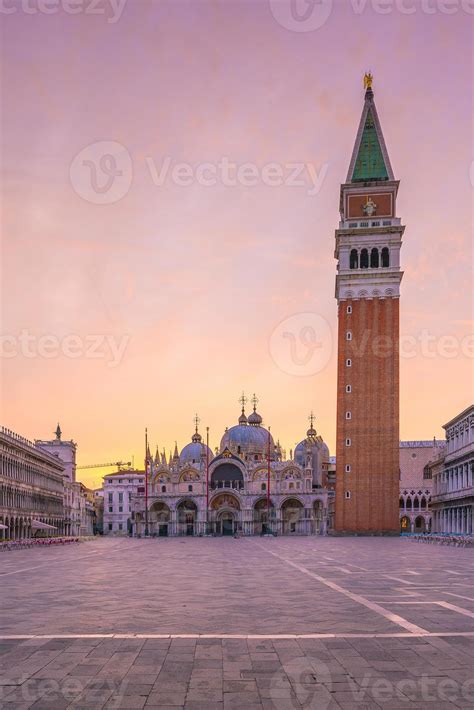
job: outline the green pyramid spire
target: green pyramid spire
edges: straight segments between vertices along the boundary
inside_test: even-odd
[[[373,108],[369,108],[367,113],[357,156],[350,181],[389,180],[389,175],[383,154],[372,109]]]

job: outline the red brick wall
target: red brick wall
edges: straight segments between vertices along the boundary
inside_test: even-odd
[[[339,532],[399,532],[398,498],[399,492],[399,299],[383,299],[367,299],[341,302],[339,309],[338,368],[336,510],[335,529]],[[346,331],[352,331],[352,341],[346,339]],[[349,448],[344,444],[347,437],[353,442]],[[352,385],[352,393],[346,393],[346,384]],[[351,473],[345,473],[346,464],[351,464]],[[345,491],[351,491],[351,499],[345,499]],[[346,420],[346,411],[351,411],[352,419]],[[345,366],[348,358],[352,359],[352,367]],[[349,304],[352,308],[352,315],[346,314]]]

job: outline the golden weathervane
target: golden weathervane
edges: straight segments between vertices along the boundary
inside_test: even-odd
[[[364,86],[365,90],[372,89],[373,77],[373,76],[370,71],[367,73],[365,73],[364,78]]]

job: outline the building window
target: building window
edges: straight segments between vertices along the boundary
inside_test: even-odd
[[[294,484],[295,483],[291,482],[289,484],[289,489],[294,489]]]
[[[262,483],[261,485],[261,489],[262,491],[266,491],[266,483]]]
[[[369,267],[369,259],[368,250],[366,249],[362,249],[361,251],[360,264],[360,269],[364,269]]]
[[[193,487],[191,483],[189,486],[188,484],[188,492],[192,492],[193,491]]]
[[[345,491],[345,497],[346,499],[350,499],[351,497],[351,492],[349,491]]]
[[[389,267],[390,262],[389,253],[389,249],[385,246],[382,250],[381,259],[381,263],[382,267],[387,268]]]
[[[350,253],[350,269],[357,269],[358,267],[358,253],[356,249],[352,249]]]
[[[109,513],[113,513],[113,506],[109,506]]]
[[[347,341],[351,341],[352,339],[352,333],[351,331],[347,331],[346,334],[346,339]]]
[[[119,510],[120,513],[123,512],[123,506],[120,506],[118,510]]]
[[[351,367],[352,365],[352,361],[350,358],[346,360],[346,367]]]
[[[350,447],[351,445],[351,440],[350,438],[346,438],[346,439],[345,443],[346,447]]]
[[[111,492],[108,493],[108,498],[109,504],[113,503],[113,493]]]
[[[379,266],[379,252],[377,248],[374,248],[371,250],[370,263],[371,268],[378,268]]]
[[[112,523],[109,523],[108,526],[108,530],[111,531],[112,531],[113,525],[112,527]]]
[[[349,420],[352,418],[351,412],[349,411],[347,411],[346,414],[346,419]]]
[[[345,472],[348,473],[352,472],[351,471],[351,466],[350,464],[346,464],[345,468]]]
[[[352,387],[349,383],[347,386],[346,384],[346,393],[351,393],[352,391]]]
[[[123,527],[123,524],[121,523],[119,523],[118,526],[119,531],[122,531]]]
[[[348,305],[346,309],[346,313],[349,315],[352,314],[352,306],[350,305]]]
[[[164,493],[166,493],[166,487],[164,484],[161,488],[161,492]]]
[[[123,480],[121,479],[119,479],[118,482],[120,484],[122,484]]]

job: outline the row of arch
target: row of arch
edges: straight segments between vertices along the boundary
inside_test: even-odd
[[[412,519],[410,517],[405,515],[400,518],[400,533],[420,533],[427,532],[431,531],[431,519],[426,519],[424,516],[420,515]]]
[[[148,521],[150,534],[159,535],[169,535],[232,534],[239,531],[246,535],[261,534],[269,530],[283,534],[291,533],[302,534],[325,534],[327,511],[322,500],[312,501],[310,506],[306,506],[301,499],[289,496],[279,504],[262,496],[255,501],[251,508],[241,508],[241,503],[237,496],[232,493],[221,492],[211,499],[209,511],[197,506],[195,501],[189,498],[183,499],[173,508],[164,500],[154,501],[149,508]],[[134,534],[144,534],[144,511],[135,514],[134,527]]]
[[[268,472],[266,468],[260,468],[246,476],[240,467],[234,462],[226,462],[218,465],[211,473],[209,483],[211,490],[230,488],[236,490],[242,490],[247,485],[257,484],[262,491],[266,490]],[[311,478],[302,471],[292,465],[281,471],[270,470],[270,478],[274,487],[277,483],[277,490],[303,490],[305,477],[307,490],[311,489]],[[194,484],[203,482],[205,478],[192,468],[180,474],[179,483],[185,483],[189,493],[198,492],[199,489],[194,488]],[[154,487],[158,489],[160,493],[165,494],[173,490],[172,477],[168,474],[162,474],[158,473],[153,482]]]
[[[52,492],[61,493],[63,488],[63,482],[61,470],[51,472],[46,466],[36,465],[24,460],[17,459],[2,453],[0,455],[0,469],[5,477],[29,485],[52,491]]]
[[[63,500],[62,495],[56,495],[51,492],[42,490],[41,492],[30,489],[21,488],[14,485],[6,485],[0,484],[0,508],[15,509],[26,511],[40,511],[53,514],[61,515],[63,511]]]
[[[386,268],[390,267],[390,256],[388,247],[384,247],[380,250],[376,246],[369,251],[366,247],[360,250],[353,248],[350,253],[350,269],[354,269],[379,268],[379,267]]]
[[[400,497],[399,502],[399,508],[405,510],[428,510],[428,507],[431,501],[431,497],[423,495],[420,496],[416,495],[413,497],[409,495],[405,497]]]
[[[52,526],[57,529],[48,531],[48,536],[52,534],[57,535],[70,535],[74,533],[70,525],[63,520],[54,517],[40,516],[34,519],[26,516],[14,516],[6,515],[0,517],[0,524],[6,525],[7,530],[0,529],[0,539],[17,540],[22,540],[30,538],[37,532],[32,526],[33,520],[38,521]],[[42,535],[42,530],[37,533]]]

